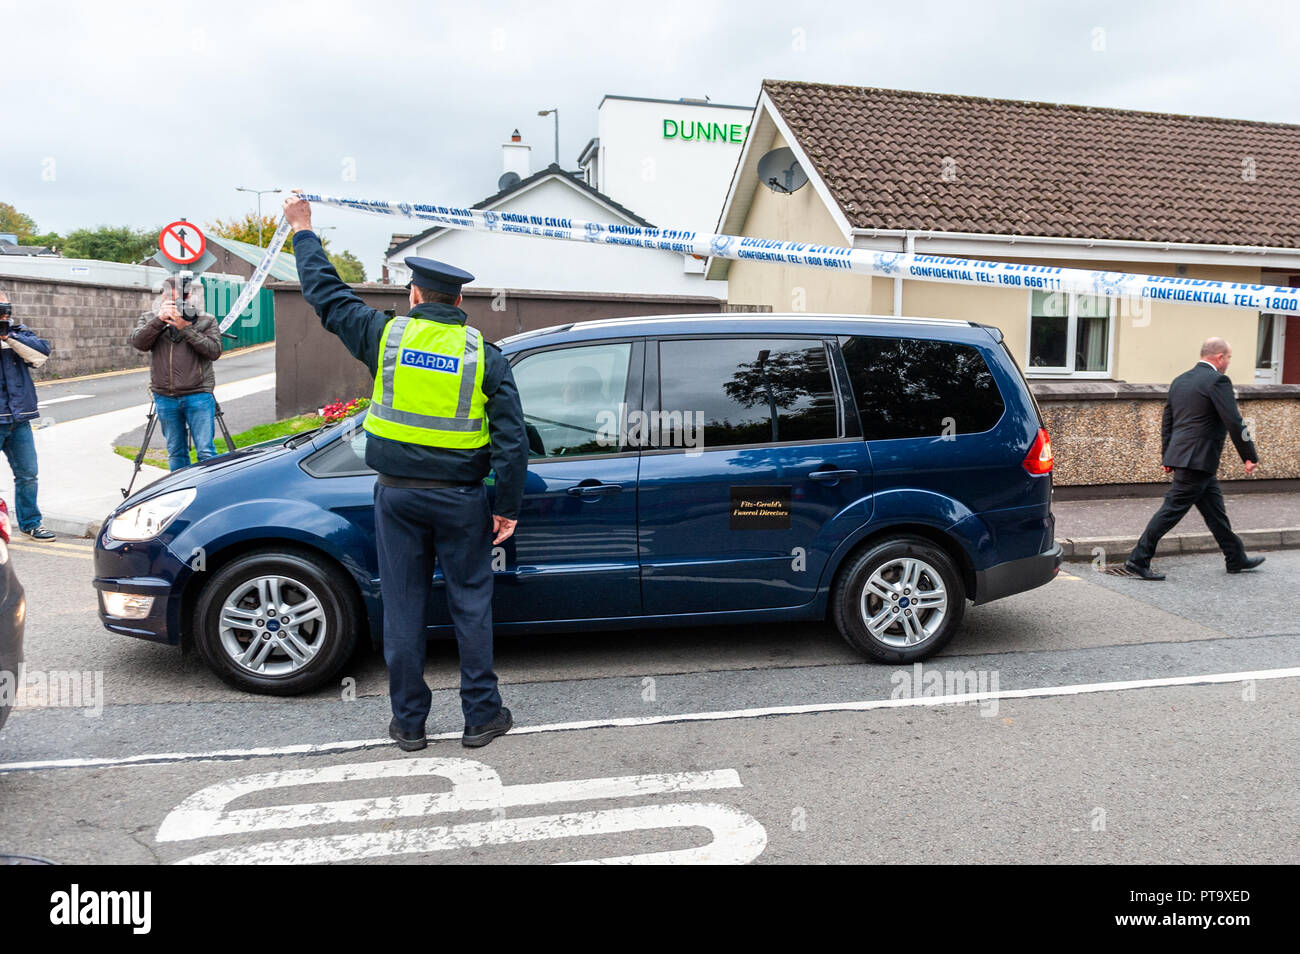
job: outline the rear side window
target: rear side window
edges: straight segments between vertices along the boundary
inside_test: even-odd
[[[659,443],[660,447],[697,446],[695,429],[704,447],[837,439],[839,429],[836,398],[824,342],[810,339],[722,338],[660,341],[659,349],[660,403],[663,426]]]
[[[942,436],[988,431],[1003,415],[1004,402],[982,354],[973,346],[941,341],[904,338],[853,336],[841,338],[841,345],[866,440],[877,440]]]

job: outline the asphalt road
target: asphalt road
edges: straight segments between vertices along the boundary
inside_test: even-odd
[[[1228,577],[1212,555],[1167,558],[1163,585],[1106,576],[1081,565],[1040,590],[968,611],[966,626],[943,654],[919,670],[862,664],[827,625],[662,630],[502,639],[496,651],[503,695],[516,714],[517,731],[480,751],[461,748],[454,645],[433,643],[427,675],[436,692],[430,730],[447,737],[406,756],[384,738],[389,714],[383,663],[374,653],[355,664],[338,687],[295,699],[269,699],[232,690],[175,650],[108,634],[95,621],[88,545],[64,539],[54,548],[19,544],[12,556],[29,595],[27,660],[31,670],[88,672],[82,708],[36,705],[16,712],[0,736],[0,849],[62,861],[129,862],[181,861],[550,862],[661,854],[667,861],[896,862],[1297,863],[1300,820],[1300,630],[1299,551],[1273,552],[1260,572]],[[934,706],[933,679],[975,699]]]
[[[149,403],[149,373],[147,367],[136,371],[87,377],[78,380],[42,382],[38,387],[38,401],[41,417],[63,422]],[[218,384],[227,383],[275,371],[275,348],[271,347],[228,354],[219,359],[215,366]]]

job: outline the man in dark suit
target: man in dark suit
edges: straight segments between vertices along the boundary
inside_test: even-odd
[[[1230,437],[1243,462],[1247,476],[1254,474],[1259,459],[1248,428],[1241,418],[1230,381],[1226,373],[1231,357],[1231,346],[1222,338],[1211,338],[1203,342],[1199,364],[1172,381],[1162,418],[1162,463],[1166,473],[1173,472],[1171,487],[1124,566],[1133,574],[1145,580],[1165,580],[1165,575],[1152,570],[1149,563],[1161,538],[1195,505],[1223,551],[1229,574],[1252,569],[1264,562],[1264,556],[1249,557],[1240,538],[1233,533],[1226,513],[1223,496],[1216,476],[1226,436]]]

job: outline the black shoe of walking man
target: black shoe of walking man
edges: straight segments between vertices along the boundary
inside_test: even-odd
[[[427,737],[423,729],[417,733],[409,733],[402,730],[394,717],[390,722],[389,731],[390,737],[396,741],[399,747],[404,751],[415,751],[423,749],[428,745]]]

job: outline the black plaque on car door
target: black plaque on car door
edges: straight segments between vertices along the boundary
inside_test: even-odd
[[[791,523],[792,486],[746,486],[730,488],[730,530],[771,530],[790,529]]]

